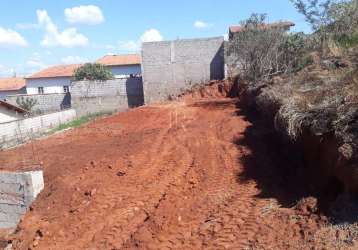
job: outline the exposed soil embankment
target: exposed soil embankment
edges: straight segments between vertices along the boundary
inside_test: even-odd
[[[297,153],[302,154],[303,163],[309,184],[314,190],[329,195],[345,191],[358,193],[358,89],[358,76],[357,65],[355,61],[341,62],[344,59],[334,59],[340,61],[334,68],[328,68],[327,64],[333,66],[326,61],[317,63],[291,76],[277,77],[269,81],[254,84],[239,80],[239,90],[241,103],[249,110],[255,110],[265,119],[268,126],[275,131],[277,136]]]

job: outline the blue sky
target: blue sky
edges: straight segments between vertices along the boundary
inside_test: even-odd
[[[217,36],[221,36],[227,33],[228,26],[248,17],[253,13],[268,13],[269,21],[290,20],[296,23],[295,31],[302,31],[309,32],[309,27],[302,16],[296,11],[289,0],[190,0],[172,1],[168,0],[136,1],[94,0],[80,1],[66,0],[56,1],[34,0],[23,1],[17,0],[0,0],[0,77],[9,76],[15,72],[19,75],[26,75],[50,65],[66,63],[75,63],[94,60],[106,54],[133,53],[139,51],[141,41],[169,40],[180,38],[191,38]]]

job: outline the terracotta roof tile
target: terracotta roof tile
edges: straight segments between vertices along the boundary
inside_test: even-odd
[[[279,21],[281,22],[277,22],[263,25],[262,28],[262,29],[279,28],[291,28],[289,27],[296,25],[292,22],[288,21]],[[241,32],[245,30],[245,28],[244,26],[236,25],[234,26],[230,26],[229,29],[230,32],[233,33]]]
[[[136,54],[130,54],[126,55],[107,55],[97,60],[97,64],[98,63],[108,66],[127,65],[136,65],[141,64],[141,62],[140,55]]]
[[[19,90],[22,88],[26,86],[25,79],[23,78],[18,78],[12,77],[14,78],[0,78],[0,91],[10,91]]]
[[[74,74],[75,70],[81,66],[83,65],[81,64],[72,64],[68,65],[60,65],[52,66],[43,70],[40,71],[28,77],[27,78],[27,79],[42,78],[62,77],[70,77]]]

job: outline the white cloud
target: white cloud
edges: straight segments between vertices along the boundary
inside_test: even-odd
[[[96,6],[92,5],[88,5],[86,6],[81,6],[70,8],[66,8],[64,12],[65,13],[66,21],[70,23],[76,23],[92,25],[99,24],[103,22],[104,22],[104,17],[100,8]]]
[[[65,64],[77,64],[87,62],[89,61],[85,58],[83,58],[79,56],[66,56],[61,59],[61,62]]]
[[[24,37],[23,38],[20,34],[13,30],[0,27],[0,47],[13,47],[15,46],[26,47],[28,44]]]
[[[132,40],[127,40],[129,41],[119,41],[118,43],[120,50],[130,52],[134,52],[139,50],[140,46],[141,45],[137,42]]]
[[[40,28],[39,24],[37,23],[18,23],[17,25],[16,23],[16,28],[19,29],[25,29],[23,30],[32,29],[36,29]]]
[[[121,51],[128,52],[137,52],[140,50],[142,42],[147,42],[162,41],[163,39],[163,37],[157,29],[153,29],[153,28],[144,32],[137,41],[135,40],[120,41],[118,42],[118,46]]]
[[[97,49],[115,49],[116,47],[116,46],[109,44],[102,44],[92,43],[91,46],[92,48]]]
[[[36,60],[32,59],[30,59],[26,61],[26,65],[28,68],[32,68],[32,69],[36,68],[41,69],[41,68],[45,68],[47,66],[41,61]]]
[[[26,69],[32,72],[38,70],[42,69],[47,67],[47,65],[43,62],[41,57],[40,54],[35,52],[36,53],[33,53],[31,57],[26,61],[25,65]]]
[[[152,28],[144,32],[144,33],[140,38],[140,42],[147,42],[162,41],[163,39],[163,38],[159,31],[155,29]]]
[[[193,25],[194,25],[194,27],[199,29],[203,29],[207,28],[211,26],[210,24],[203,21],[198,20],[196,21],[195,21]]]
[[[14,68],[7,67],[3,65],[0,65],[0,76],[2,77],[6,77],[11,76],[13,75],[15,71]]]
[[[25,60],[24,61],[23,63],[15,65],[12,65],[12,67],[3,65],[0,65],[0,77],[11,77],[15,75],[20,76],[25,76],[30,75],[36,72],[49,66],[51,65],[44,63],[41,56],[39,53],[35,52]]]
[[[41,40],[41,45],[48,47],[53,46],[60,46],[69,48],[88,45],[89,42],[87,37],[80,33],[78,33],[76,28],[70,28],[66,29],[61,32],[59,31],[57,26],[53,23],[46,10],[37,10],[37,16],[39,25],[44,28],[46,32],[44,37],[42,41]]]

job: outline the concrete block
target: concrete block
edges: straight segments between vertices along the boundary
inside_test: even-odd
[[[0,172],[0,229],[8,229],[16,227],[17,224],[22,216],[24,215],[31,204],[44,187],[43,172],[41,171],[30,171],[26,172]]]

